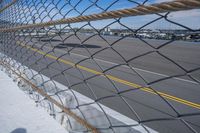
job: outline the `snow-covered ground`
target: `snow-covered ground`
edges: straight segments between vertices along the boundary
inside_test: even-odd
[[[33,100],[30,99],[24,92],[20,90],[16,84],[12,80],[12,79],[7,76],[4,72],[0,71],[0,133],[67,133],[67,131],[55,120],[51,117],[49,115],[46,111],[41,108],[36,107],[36,105]]]

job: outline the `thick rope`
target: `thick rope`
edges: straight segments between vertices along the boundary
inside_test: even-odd
[[[12,32],[18,30],[32,28],[48,27],[49,26],[61,24],[82,22],[89,21],[94,21],[99,20],[116,18],[132,16],[139,16],[151,14],[168,12],[177,11],[187,10],[191,9],[195,9],[200,8],[200,0],[175,0],[177,1],[158,3],[160,4],[154,4],[146,6],[139,6],[134,8],[128,9],[119,10],[102,13],[89,15],[85,16],[81,16],[69,18],[61,19],[53,21],[43,22],[45,23],[31,24],[13,27],[11,28],[6,28],[0,29],[0,32]]]
[[[0,14],[2,12],[17,2],[19,0],[14,0],[2,8],[0,10]]]
[[[33,90],[34,90],[44,97],[49,101],[56,105],[58,107],[65,113],[72,117],[74,119],[79,123],[88,129],[90,129],[92,133],[99,133],[95,127],[94,127],[90,124],[80,117],[76,115],[76,114],[69,109],[65,107],[50,96],[44,91],[43,90],[39,88],[31,82],[25,78],[20,74],[18,73],[9,66],[9,64],[2,62],[0,62],[0,64],[4,66],[5,67],[6,67],[10,70],[25,82],[31,86]]]

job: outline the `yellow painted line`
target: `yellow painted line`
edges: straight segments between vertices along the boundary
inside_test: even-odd
[[[156,95],[158,95],[158,94],[163,97],[170,100],[186,105],[197,109],[200,109],[200,104],[194,103],[187,100],[182,99],[165,93],[157,91],[155,93],[151,88],[145,87],[141,87],[143,86],[124,80],[111,75],[105,74],[101,72],[79,65],[75,65],[75,63],[65,60],[60,58],[60,59],[57,60],[67,65],[69,65],[80,69],[94,74],[99,75],[105,76],[111,80],[134,88],[140,88],[140,90]],[[40,49],[32,48],[31,46],[27,45],[24,44],[18,41],[17,40],[17,44],[18,44],[29,49],[31,49],[31,50],[36,52],[42,55],[44,55],[49,58],[56,60],[58,57],[55,56],[50,54],[46,54],[45,52],[38,50]]]
[[[158,95],[158,94],[165,98],[178,102],[186,105],[192,107],[199,109],[200,109],[200,104],[194,103],[183,99],[167,94],[162,92],[156,91],[155,93],[152,89],[148,88],[142,88],[140,89],[146,92],[152,93],[153,94]]]

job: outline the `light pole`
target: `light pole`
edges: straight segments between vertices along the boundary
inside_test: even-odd
[[[32,16],[32,21],[34,25],[36,20],[35,17],[35,16]],[[37,34],[37,30],[36,29],[32,32],[36,34]]]

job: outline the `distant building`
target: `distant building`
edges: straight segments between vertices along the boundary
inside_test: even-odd
[[[112,31],[111,33],[111,28],[110,27],[106,27],[103,32],[102,34],[105,35],[113,35]]]

